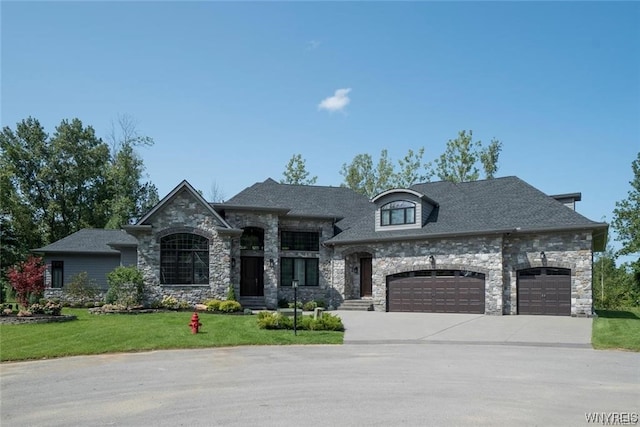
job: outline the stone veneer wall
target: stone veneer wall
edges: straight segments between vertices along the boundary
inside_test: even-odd
[[[379,243],[371,244],[370,248],[374,255],[372,262],[373,272],[372,281],[374,310],[379,311],[386,311],[386,276],[398,273],[418,270],[441,269],[461,269],[473,271],[485,274],[485,314],[502,314],[502,261],[501,252],[502,240],[501,236],[487,237],[447,239],[424,241],[414,241]],[[334,268],[345,270],[343,266],[334,258]],[[430,255],[435,258],[434,265],[429,260]],[[338,283],[333,283],[335,287],[340,287]],[[344,274],[341,280],[344,287]]]
[[[141,231],[130,232],[138,238],[138,268],[142,271],[145,281],[145,292],[148,296],[149,302],[161,298],[165,295],[169,295],[192,304],[198,303],[210,298],[226,299],[227,290],[230,283],[231,265],[231,236],[219,232],[217,228],[222,224],[187,191],[183,190],[177,194],[162,209],[152,216],[149,224],[153,226],[151,232]],[[209,241],[209,284],[203,285],[173,285],[160,283],[160,238],[170,234],[183,232],[195,233],[207,237]]]
[[[237,295],[240,295],[240,263],[243,252],[255,256],[264,256],[264,287],[265,305],[269,308],[276,308],[279,299],[285,298],[289,301],[293,301],[293,290],[289,287],[280,287],[280,257],[290,257],[319,258],[319,286],[298,288],[298,299],[302,301],[315,300],[321,299],[330,304],[331,294],[330,288],[331,280],[331,248],[324,247],[322,243],[333,236],[333,225],[332,221],[279,217],[276,213],[260,212],[235,211],[227,209],[225,219],[233,228],[258,227],[264,229],[264,251],[240,251],[239,239],[233,239],[231,254],[236,260],[236,265],[232,272],[233,282],[238,284]],[[320,231],[320,246],[319,251],[280,251],[280,233],[282,229],[296,231]],[[272,266],[270,260],[274,261]]]
[[[571,268],[572,303],[572,316],[592,316],[592,244],[590,231],[581,233],[524,234],[415,241],[379,243],[357,248],[337,247],[332,260],[333,290],[345,298],[357,298],[358,282],[351,269],[358,262],[357,252],[373,253],[373,299],[375,311],[386,311],[386,276],[402,272],[436,269],[457,269],[474,271],[485,274],[485,315],[517,314],[517,271],[526,268],[543,266]],[[545,251],[546,258],[544,262],[540,259],[540,251]],[[432,254],[435,260],[434,265],[428,261]]]
[[[256,227],[264,229],[264,242],[263,251],[250,251],[245,253],[254,256],[264,256],[264,289],[265,305],[269,308],[276,308],[278,297],[278,279],[279,275],[278,252],[279,249],[278,220],[277,214],[268,213],[226,210],[225,220],[232,226],[237,229],[242,229],[248,227]],[[237,297],[241,297],[240,287],[241,271],[241,257],[243,253],[240,247],[240,237],[232,239],[231,256],[235,261],[235,265],[232,269],[231,274],[231,280],[235,288]],[[274,264],[271,265],[270,259],[274,259]]]
[[[504,265],[503,278],[505,284],[503,297],[505,314],[517,314],[517,270],[545,266],[571,269],[571,316],[592,316],[593,312],[592,287],[592,232],[568,232],[566,233],[521,235],[517,234],[505,236],[503,248]],[[541,259],[540,252],[545,251],[545,260]]]

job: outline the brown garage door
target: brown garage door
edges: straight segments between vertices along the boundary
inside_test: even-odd
[[[518,295],[518,313],[525,315],[571,315],[571,270],[560,268],[532,268],[518,271],[518,281],[517,285]]]
[[[387,303],[388,311],[405,312],[461,313],[472,313],[483,314],[485,310],[485,279],[484,274],[457,270],[424,270],[390,276],[387,279]]]

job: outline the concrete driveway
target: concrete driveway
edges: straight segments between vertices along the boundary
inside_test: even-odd
[[[590,348],[592,319],[555,316],[493,316],[469,314],[397,313],[350,311],[338,311],[334,313],[341,317],[346,329],[344,341],[350,344],[403,343],[444,343],[510,345],[577,347]]]

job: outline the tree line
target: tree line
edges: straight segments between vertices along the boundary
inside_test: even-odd
[[[444,152],[431,162],[424,162],[425,147],[415,150],[409,149],[406,155],[395,163],[390,158],[386,149],[382,150],[376,162],[370,153],[357,154],[349,163],[344,163],[339,173],[345,178],[342,185],[371,198],[380,192],[393,188],[407,188],[417,183],[431,180],[434,176],[441,180],[457,182],[475,181],[481,177],[480,168],[484,174],[484,178],[490,179],[494,177],[498,169],[499,156],[502,149],[502,143],[494,137],[488,145],[484,146],[481,141],[473,141],[473,131],[461,130],[456,138],[448,141]],[[300,154],[294,154],[285,167],[281,183],[311,185],[316,184],[317,176],[309,177],[309,173],[306,169],[306,162]]]
[[[97,136],[93,127],[84,125],[80,119],[62,120],[50,136],[37,119],[30,117],[19,122],[14,129],[5,126],[0,134],[0,208],[1,266],[3,277],[6,268],[25,258],[30,250],[53,242],[83,228],[118,228],[136,219],[159,201],[157,189],[152,183],[145,180],[144,163],[137,151],[138,147],[154,145],[153,139],[139,134],[134,120],[127,115],[118,117],[105,141]]]

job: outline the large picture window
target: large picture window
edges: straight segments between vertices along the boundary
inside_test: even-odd
[[[161,238],[161,284],[209,284],[209,242],[207,238],[198,235],[186,233],[178,233]]]
[[[407,201],[393,201],[382,206],[380,210],[381,224],[383,226],[393,225],[412,224],[416,223],[415,213],[416,209],[414,203]]]
[[[319,282],[319,263],[317,258],[281,258],[281,286],[291,286],[294,279],[298,281],[299,286],[318,286]]]
[[[292,231],[281,231],[281,249],[284,250],[311,251],[319,251],[319,232]]]

